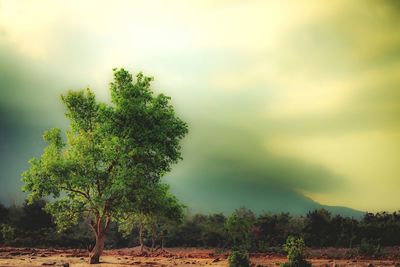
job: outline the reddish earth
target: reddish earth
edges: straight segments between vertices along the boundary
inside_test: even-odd
[[[121,266],[125,267],[138,266],[157,267],[180,266],[227,266],[227,253],[219,253],[218,255],[214,249],[186,248],[173,248],[161,251],[139,255],[137,248],[129,248],[125,249],[106,250],[101,258],[101,264],[95,266],[108,267],[114,267]],[[84,250],[70,249],[49,249],[0,247],[0,267],[9,267],[21,266],[28,267],[39,266],[93,266],[87,264],[88,252]],[[310,251],[312,266],[400,266],[400,257],[398,253],[399,249],[394,248],[392,254],[383,259],[366,259],[356,258],[344,259],[345,250],[337,249],[319,249]],[[265,266],[277,266],[286,261],[286,257],[282,255],[261,253],[251,255],[252,266],[258,267]]]

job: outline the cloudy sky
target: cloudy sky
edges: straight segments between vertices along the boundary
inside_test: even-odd
[[[51,127],[67,127],[59,95],[69,89],[92,88],[101,101],[109,101],[108,85],[112,77],[112,67],[123,67],[134,73],[140,71],[155,78],[153,90],[170,95],[179,115],[189,123],[190,133],[184,141],[184,158],[166,178],[179,198],[195,211],[226,211],[244,205],[256,210],[277,211],[302,211],[319,204],[349,207],[363,211],[396,210],[400,208],[400,176],[400,5],[395,0],[313,1],[211,1],[60,1],[48,0],[36,1],[0,0],[0,201],[7,202],[23,198],[20,192],[20,175],[27,167],[28,158],[39,155],[43,147],[41,133]]]

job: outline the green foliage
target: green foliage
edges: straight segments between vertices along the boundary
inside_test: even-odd
[[[129,214],[120,221],[119,228],[125,237],[129,236],[136,227],[141,231],[146,231],[147,235],[151,236],[154,243],[160,235],[163,240],[171,225],[176,225],[182,222],[183,218],[183,212],[184,206],[180,203],[176,197],[169,193],[169,186],[161,183],[155,185],[145,192],[152,197],[147,199],[143,195],[143,200],[138,208],[135,212]]]
[[[382,254],[382,249],[379,243],[369,240],[369,241],[364,238],[365,239],[362,239],[360,244],[358,248],[358,254],[363,256],[376,257],[380,257]]]
[[[288,262],[282,265],[286,267],[292,266],[290,267],[306,267],[311,266],[311,264],[305,260],[305,244],[303,239],[302,238],[298,238],[291,236],[289,236],[285,243],[283,247],[285,252],[287,253]]]
[[[168,245],[173,246],[205,247],[221,247],[226,246],[227,239],[227,235],[225,227],[226,217],[222,214],[213,214],[207,215],[197,214],[193,216],[186,216],[184,219],[182,224],[178,225],[171,225],[167,234]]]
[[[230,242],[232,248],[242,250],[247,250],[251,249],[253,242],[254,238],[254,234],[253,232],[256,219],[255,215],[252,211],[245,208],[236,209],[228,219],[226,223],[226,227]]]
[[[302,238],[298,238],[291,236],[289,236],[283,246],[284,250],[287,254],[287,257],[289,261],[296,261],[304,259],[304,255],[305,245],[304,241]]]
[[[44,133],[43,137],[47,144],[41,157],[30,160],[30,168],[22,174],[24,184],[23,191],[29,192],[28,197],[29,202],[48,196],[55,199],[44,208],[54,217],[59,230],[65,230],[77,223],[82,216],[86,217],[95,236],[104,236],[109,229],[111,221],[117,221],[129,214],[139,212],[153,206],[154,188],[158,188],[161,177],[171,169],[171,165],[181,160],[180,141],[188,133],[187,124],[177,117],[168,97],[162,94],[154,95],[150,88],[151,78],[138,74],[135,81],[125,69],[114,69],[114,80],[110,85],[112,100],[110,105],[97,102],[92,90],[70,91],[61,97],[66,109],[66,115],[70,122],[70,127],[66,134],[67,139],[64,143],[60,129],[52,129]]]
[[[52,217],[49,213],[44,210],[47,202],[41,198],[30,203],[26,201],[25,202],[22,207],[22,212],[21,216],[17,225],[18,229],[26,231],[35,231],[40,230],[44,228],[51,228],[54,226]]]
[[[71,91],[61,97],[67,110],[66,115],[72,125],[67,132],[67,142],[63,142],[60,129],[53,129],[44,133],[43,138],[48,144],[41,157],[30,161],[31,168],[23,174],[24,190],[29,192],[29,201],[50,195],[57,200],[46,208],[56,219],[57,225],[63,230],[77,222],[78,215],[86,214],[103,220],[116,219],[127,210],[134,211],[144,202],[136,196],[144,196],[148,185],[157,184],[161,176],[171,169],[171,164],[175,163],[181,158],[179,141],[187,134],[187,125],[175,115],[173,108],[169,103],[169,97],[162,95],[155,96],[150,89],[151,78],[145,77],[140,73],[134,82],[131,75],[123,69],[114,69],[114,80],[111,84],[112,105],[98,103],[90,89],[75,92]]]
[[[228,261],[229,267],[248,267],[250,266],[250,262],[248,253],[246,251],[234,250],[233,250],[230,255],[229,254]]]
[[[225,243],[225,239],[226,233],[224,226],[226,222],[226,218],[223,214],[219,213],[220,214],[211,214],[206,217],[204,222],[202,224],[201,240],[203,241],[204,246],[218,247],[222,247]]]
[[[0,202],[0,224],[7,223],[9,220],[9,212],[7,208],[3,206]]]
[[[129,228],[131,228],[135,221],[140,221],[143,223],[148,224],[162,220],[170,220],[176,223],[181,222],[183,218],[183,210],[184,206],[179,203],[178,199],[169,192],[169,186],[165,184],[160,183],[154,185],[150,188],[145,189],[147,190],[138,193],[146,193],[143,195],[137,195],[138,201],[138,206],[134,212],[127,214],[128,216],[122,220],[120,224],[121,228],[126,228],[127,232],[130,232]],[[149,198],[145,198],[148,194]]]
[[[332,233],[334,229],[332,229],[331,216],[330,212],[324,209],[318,209],[320,210],[309,211],[306,217],[307,221],[306,227],[305,229],[307,242],[312,246],[318,247],[325,246],[329,246],[332,242],[330,233]]]
[[[14,227],[8,224],[0,224],[0,232],[1,236],[0,237],[0,241],[2,241],[6,243],[10,243],[14,240],[16,235],[16,231]]]
[[[291,217],[289,213],[282,213],[278,214],[262,214],[258,216],[255,224],[256,230],[255,232],[258,243],[257,245],[261,251],[266,251],[272,246],[279,246],[284,243],[288,236],[289,235],[295,235],[300,233],[303,226],[303,220],[295,219]],[[301,228],[296,230],[296,227]]]
[[[73,225],[76,225],[80,219],[84,210],[84,203],[82,202],[76,201],[66,198],[57,201],[48,203],[45,207],[44,210],[49,213],[53,215],[54,221],[56,223],[58,231],[61,232],[65,231]]]
[[[57,232],[53,222],[57,218],[45,212],[50,205],[46,204],[42,199],[29,205],[25,203],[21,206],[4,207],[0,209],[3,233],[0,233],[0,242],[13,246],[40,246],[86,248],[93,246],[93,239],[88,230],[87,219],[78,219],[77,224],[63,232]],[[386,252],[383,248],[387,246],[400,245],[400,217],[396,211],[392,213],[369,213],[360,220],[336,215],[329,220],[331,232],[326,233],[335,246],[353,248],[348,250],[341,250],[337,257],[354,257],[359,255],[363,256],[384,257]],[[232,246],[232,239],[226,227],[228,219],[222,214],[214,214],[206,215],[197,214],[184,216],[181,223],[164,219],[157,221],[156,228],[157,236],[156,245],[164,243],[167,247],[183,246],[200,247],[212,247],[218,250],[224,250]],[[251,251],[275,253],[282,253],[282,241],[290,235],[299,236],[306,236],[312,233],[315,237],[318,229],[313,232],[307,226],[310,222],[306,217],[298,216],[291,216],[287,214],[259,214],[256,219],[255,225],[251,231],[253,240]],[[105,244],[107,248],[128,247],[138,246],[138,224],[133,225],[126,236],[122,236],[118,231],[124,225],[114,222],[110,227]],[[145,226],[145,244],[149,246],[152,236],[151,221]],[[71,207],[67,205],[59,207],[60,213]],[[320,239],[313,239],[320,242],[328,238],[321,235]],[[46,210],[41,209],[45,206]]]

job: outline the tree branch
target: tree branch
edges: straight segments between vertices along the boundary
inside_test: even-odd
[[[91,229],[95,234],[97,237],[98,233],[95,227],[95,224],[91,219],[89,223],[88,223],[91,228]]]
[[[61,189],[73,192],[79,194],[83,195],[87,200],[91,201],[90,196],[90,195],[85,192],[75,189],[73,189],[69,187],[61,187]]]
[[[105,232],[108,231],[109,227],[110,227],[110,223],[111,221],[110,216],[107,216],[105,230],[104,229]]]

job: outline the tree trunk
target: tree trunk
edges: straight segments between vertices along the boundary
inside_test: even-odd
[[[161,249],[164,250],[164,244],[165,240],[164,239],[164,235],[162,235],[161,240]]]
[[[144,247],[143,234],[144,228],[143,230],[143,226],[142,223],[139,227],[139,234],[140,250],[141,255],[143,252]]]
[[[98,264],[100,259],[100,257],[104,249],[105,239],[105,233],[101,233],[97,238],[96,236],[96,243],[91,252],[90,255],[89,263],[92,264]]]
[[[155,247],[157,236],[157,229],[155,224],[153,224],[151,228],[151,239],[152,237],[151,249],[152,253],[155,249]]]
[[[89,264],[98,264],[100,261],[100,256],[101,256],[104,249],[106,234],[109,228],[110,224],[110,217],[106,217],[105,225],[103,227],[103,218],[99,217],[96,219],[96,223],[90,223],[90,225],[94,233],[96,238],[96,242],[95,245],[90,253]]]
[[[155,246],[155,242],[156,238],[154,234],[153,233],[152,238],[151,251],[154,251]]]

